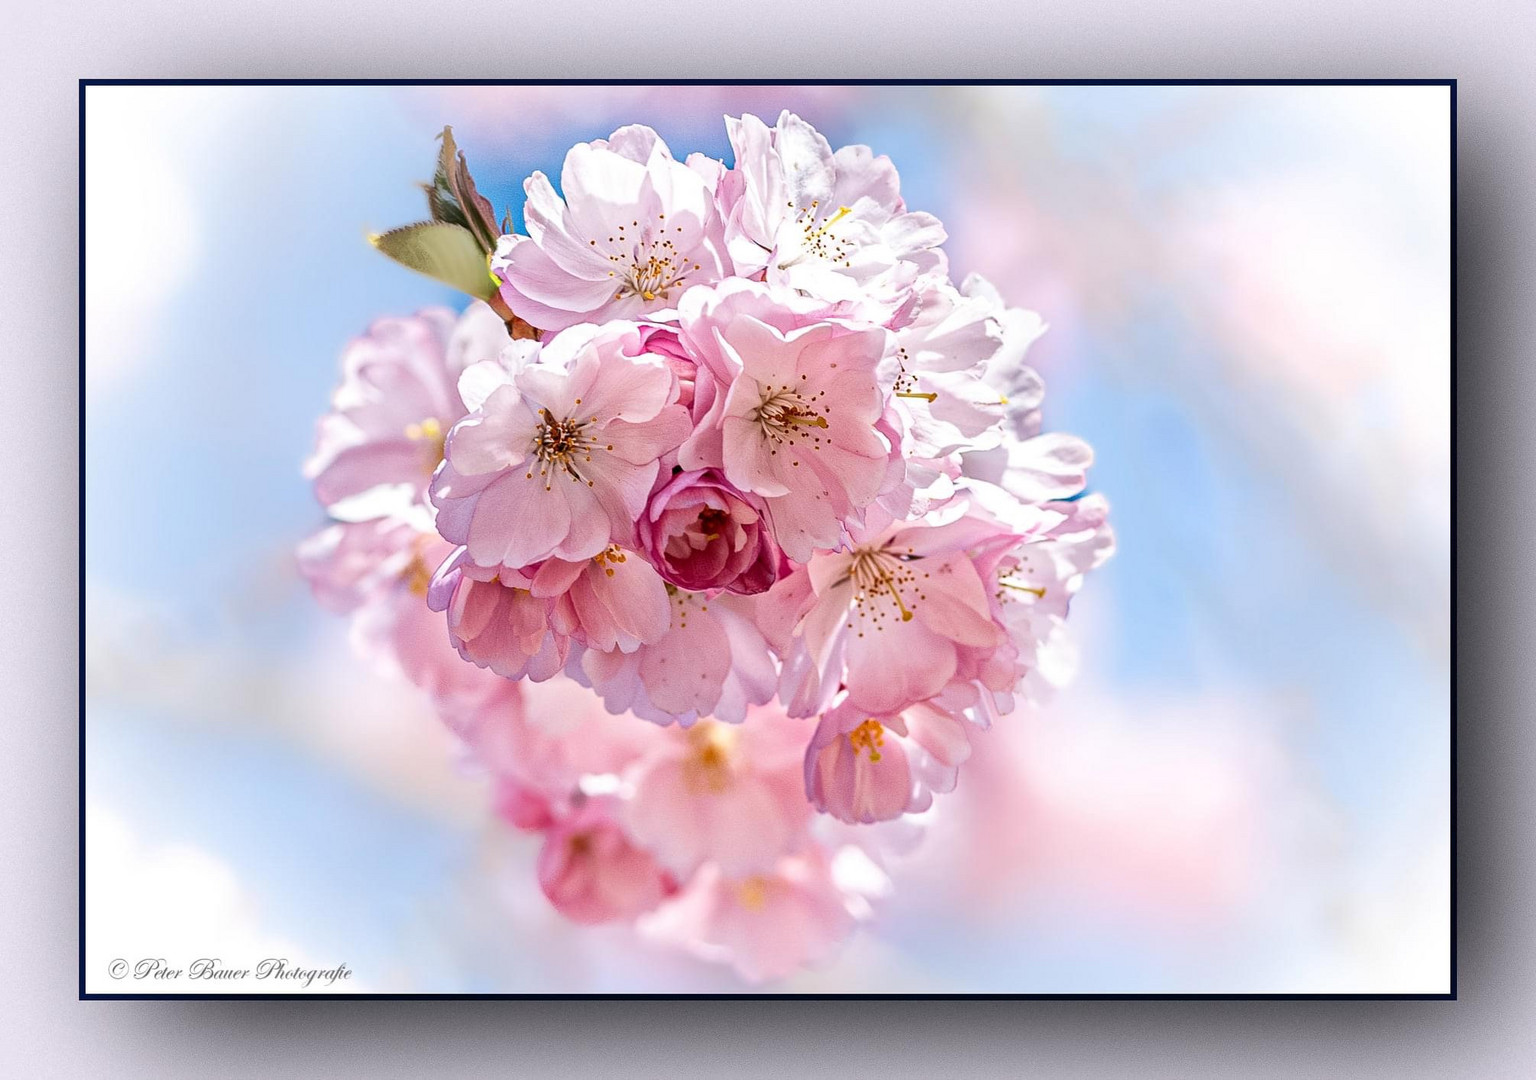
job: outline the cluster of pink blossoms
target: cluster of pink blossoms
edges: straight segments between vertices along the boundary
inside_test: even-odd
[[[1055,678],[1060,631],[1081,578],[1113,550],[1102,499],[1083,495],[1091,450],[1080,439],[1039,432],[1043,385],[1022,357],[1044,326],[976,277],[950,282],[941,222],[904,205],[894,165],[861,145],[834,150],[811,125],[786,112],[771,126],[750,115],[727,120],[735,166],[695,155],[679,162],[653,130],[636,126],[568,151],[558,192],[541,172],[525,181],[524,235],[503,235],[489,264],[503,305],[538,332],[516,335],[489,305],[380,321],[352,345],[307,471],[333,522],[300,548],[300,562],[322,602],[352,614],[356,643],[418,684],[496,780],[502,817],[545,838],[536,873],[552,905],[575,922],[636,920],[644,933],[733,965],[750,980],[779,977],[823,958],[869,910],[888,856],[938,795],[953,790],[977,734]]]

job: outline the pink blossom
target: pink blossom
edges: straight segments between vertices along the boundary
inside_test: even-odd
[[[316,450],[305,465],[305,475],[313,479],[317,497],[335,516],[351,520],[395,512],[424,496],[430,477],[442,458],[445,433],[467,412],[454,385],[460,371],[469,363],[494,357],[510,341],[504,324],[487,305],[476,303],[459,319],[446,309],[430,309],[412,317],[380,319],[364,335],[349,344],[342,357],[343,379],[334,394],[332,408],[319,422]]]
[[[779,676],[769,646],[757,624],[756,598],[722,594],[714,598],[669,587],[670,623],[662,637],[629,653],[587,651],[567,668],[569,674],[596,689],[611,712],[629,711],[653,723],[689,725],[699,718],[712,716],[733,724],[746,718],[748,706],[766,703],[775,692]]]
[[[781,860],[771,873],[732,880],[711,864],[698,872],[679,895],[646,918],[641,928],[647,935],[685,949],[705,959],[727,962],[746,980],[756,983],[782,978],[828,960],[857,925],[844,896],[834,881],[828,856],[818,848]]]
[[[607,798],[589,798],[576,811],[547,831],[535,868],[542,889],[556,909],[575,922],[588,924],[633,918],[653,909],[677,887],[651,856],[633,844],[614,819],[615,802]]]
[[[825,138],[806,122],[786,110],[772,129],[751,114],[726,119],[736,164],[720,183],[720,201],[726,220],[726,242],[737,273],[746,276],[766,275],[766,281],[834,303],[846,303],[876,322],[896,309],[917,277],[943,268],[944,227],[931,214],[908,212],[899,192],[899,177],[890,159],[863,146],[846,146],[834,152]]]
[[[1016,666],[1002,682],[984,679],[998,688],[1023,680],[1034,699],[1063,684],[1072,675],[1074,658],[1064,640],[1064,631],[1071,600],[1081,586],[1083,575],[1109,559],[1115,548],[1114,534],[1107,523],[1108,505],[1102,496],[1093,495],[1069,502],[1050,502],[1026,509],[1015,517],[1016,526],[1029,535],[997,546],[994,554],[977,560],[991,591],[995,618],[1007,631],[1011,645],[1006,659]],[[1035,518],[1033,524],[1021,524],[1025,515]],[[1005,699],[997,711],[1008,711]]]
[[[413,521],[405,515],[351,523],[333,523],[302,542],[295,553],[299,572],[309,583],[318,601],[332,612],[350,614],[382,592],[390,591],[402,578],[413,584],[425,521]],[[432,533],[425,533],[425,539],[435,539]],[[429,570],[422,582],[431,580]]]
[[[1040,431],[1040,409],[1046,389],[1040,375],[1025,362],[1027,350],[1045,333],[1047,326],[1039,314],[1033,311],[1007,305],[993,284],[981,275],[972,273],[959,285],[959,292],[969,302],[979,304],[987,311],[1000,336],[1000,345],[986,361],[983,379],[1003,395],[1005,426],[1012,435],[1021,439],[1031,438]]]
[[[923,459],[943,458],[960,450],[983,449],[999,444],[1007,398],[1001,389],[986,380],[989,361],[1003,346],[1003,332],[989,299],[968,297],[944,281],[926,281],[914,295],[906,323],[894,331],[894,348],[882,366],[883,375],[894,383],[894,403],[906,414],[911,442],[909,453]]]
[[[845,703],[823,715],[804,757],[805,795],[817,809],[848,823],[867,823],[894,819],[905,813],[928,810],[934,792],[945,793],[954,789],[960,764],[970,755],[970,744],[965,722],[936,702],[921,702],[893,715],[875,718]]]
[[[891,461],[900,454],[877,430],[885,404],[874,371],[886,349],[887,332],[809,316],[762,285],[734,281],[715,289],[689,290],[680,308],[682,335],[704,368],[727,389],[679,455],[684,469],[717,467],[738,490],[761,496],[780,547],[795,561],[807,560],[813,548],[838,547],[842,532],[881,491]]]
[[[446,612],[447,637],[464,660],[509,679],[529,678],[541,682],[561,671],[569,651],[569,637],[550,633],[551,600],[533,595],[531,580],[517,572],[479,567],[467,559],[465,549],[459,548],[438,568],[427,593],[428,606],[435,611]]]
[[[874,716],[890,715],[941,693],[947,684],[975,663],[973,652],[988,656],[1007,640],[1002,628],[993,620],[987,587],[973,559],[976,547],[1009,536],[1008,526],[968,511],[970,502],[959,497],[917,522],[898,522],[855,536],[849,551],[820,553],[763,597],[769,614],[763,628],[784,658],[784,679],[779,693],[795,716],[825,711],[840,685],[845,686],[850,707]]]
[[[551,814],[564,815],[585,797],[581,785],[597,776],[614,780],[636,762],[666,745],[668,733],[655,725],[637,721],[633,716],[611,716],[589,690],[566,678],[529,684],[489,676],[483,692],[437,699],[439,716],[465,743],[480,766],[495,776],[504,795],[530,806],[541,802]]]
[[[463,662],[447,640],[441,617],[428,609],[427,598],[432,566],[452,550],[428,526],[425,508],[418,506],[403,516],[332,524],[300,545],[297,565],[324,605],[352,616],[351,637],[356,651],[385,670],[402,677],[432,695],[478,694],[488,676]]]
[[[449,432],[445,462],[432,482],[431,496],[438,509],[437,528],[449,541],[467,546],[469,559],[480,566],[518,569],[551,557],[577,561],[594,557],[616,541],[627,544],[660,470],[659,458],[681,442],[689,428],[687,412],[676,403],[676,379],[661,359],[644,352],[640,329],[631,323],[568,330],[543,346],[538,362],[526,364],[488,392],[477,409]]]
[[[1080,438],[1061,432],[1049,432],[1022,440],[1010,440],[995,450],[965,455],[963,470],[967,476],[999,486],[1020,503],[1035,504],[1053,500],[1069,499],[1080,494],[1087,486],[1087,471],[1093,460],[1093,449]]]
[[[525,223],[529,236],[504,236],[490,266],[502,281],[502,297],[517,315],[547,331],[558,331],[580,323],[655,316],[669,309],[687,286],[717,281],[723,274],[723,236],[713,197],[723,167],[697,154],[681,164],[651,128],[635,125],[617,129],[609,139],[577,144],[567,153],[561,177],[562,200],[542,171],[525,180]]]
[[[671,870],[684,877],[709,861],[730,878],[771,871],[777,860],[801,846],[810,812],[800,785],[800,763],[808,731],[806,722],[788,719],[780,708],[753,709],[746,724],[728,725],[706,720],[686,729],[670,728],[665,746],[636,764],[628,774],[635,791],[622,817],[631,835]]]
[[[785,562],[764,516],[761,501],[734,488],[712,469],[677,474],[653,495],[638,528],[639,545],[664,579],[682,589],[693,591],[725,590],[745,595],[763,592],[775,582]]]
[[[551,598],[550,625],[556,634],[569,638],[592,650],[631,653],[644,644],[656,642],[667,632],[670,616],[666,586],[649,563],[632,552],[612,545],[592,559],[574,564],[552,559],[542,563],[532,577],[531,588],[534,596]]]

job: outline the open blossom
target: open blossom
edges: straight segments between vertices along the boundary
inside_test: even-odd
[[[1040,431],[1040,408],[1046,390],[1038,373],[1025,362],[1028,349],[1046,332],[1046,324],[1039,314],[1027,309],[1008,306],[990,281],[978,274],[972,273],[959,285],[959,293],[969,301],[983,305],[998,329],[1001,343],[986,361],[983,380],[1003,395],[1005,424],[1010,433],[1020,439],[1029,438]]]
[[[753,711],[749,723],[733,726],[705,720],[687,729],[671,728],[666,747],[642,760],[628,774],[635,793],[625,806],[624,819],[630,833],[672,871],[685,876],[710,861],[732,878],[771,870],[780,858],[801,846],[811,810],[800,787],[800,762],[807,732],[806,721],[788,719],[780,709],[762,708]]]
[[[568,814],[588,797],[582,786],[600,778],[613,788],[618,777],[640,760],[666,746],[668,731],[655,725],[637,722],[632,716],[610,714],[587,689],[566,678],[533,683],[490,677],[478,693],[437,700],[438,715],[472,752],[474,762],[496,778],[498,794],[521,819],[520,827],[544,828]]]
[[[592,649],[630,652],[665,635],[669,621],[668,599],[664,584],[648,564],[613,545],[592,559],[574,563],[553,559],[520,571],[480,567],[468,560],[462,547],[440,567],[427,596],[433,610],[446,611],[449,637],[464,659],[509,678],[549,679],[565,665],[572,641]]]
[[[353,522],[332,523],[299,546],[297,565],[322,605],[351,616],[351,639],[356,652],[384,671],[403,678],[433,696],[475,693],[484,685],[485,673],[463,663],[444,635],[441,617],[429,610],[426,601],[432,566],[451,550],[431,528],[425,508],[417,505],[396,516]]]
[[[936,702],[920,702],[896,714],[875,718],[845,703],[824,714],[804,756],[805,795],[817,809],[847,823],[869,823],[896,819],[903,814],[922,812],[931,806],[933,794],[952,791],[961,765],[971,752],[966,722]]]
[[[1107,522],[1108,504],[1101,496],[1091,495],[1076,500],[1045,503],[1031,509],[1037,522],[1027,528],[1029,534],[1016,543],[999,546],[993,555],[978,561],[992,589],[995,619],[1007,630],[1011,645],[1008,658],[1016,666],[994,682],[1000,688],[1022,684],[1036,699],[1071,677],[1074,658],[1063,636],[1071,599],[1080,588],[1084,574],[1102,564],[1114,552],[1115,537]],[[1005,695],[1001,689],[983,697],[993,699]]]
[[[726,119],[736,164],[721,182],[721,203],[725,213],[727,245],[737,273],[746,276],[766,275],[766,281],[834,303],[842,302],[876,318],[894,311],[918,276],[944,266],[938,247],[946,239],[942,224],[930,214],[908,211],[901,197],[897,172],[890,159],[863,146],[846,146],[834,152],[825,138],[805,121],[786,110],[771,128],[754,115]]]
[[[1003,346],[1003,333],[992,305],[984,298],[968,297],[946,282],[930,281],[914,294],[910,321],[893,332],[893,350],[885,359],[882,372],[894,383],[893,402],[907,414],[911,455],[921,459],[942,458],[961,450],[985,449],[1001,442],[1001,425],[1008,402],[1006,394],[986,378],[989,361]]]
[[[785,679],[779,690],[795,716],[824,712],[840,685],[845,686],[850,707],[874,715],[887,715],[939,694],[954,677],[963,676],[975,651],[985,655],[1005,643],[1005,632],[993,619],[987,587],[971,553],[979,545],[1008,535],[1008,527],[987,519],[963,514],[968,504],[959,499],[918,521],[893,523],[855,536],[848,551],[820,553],[766,596],[778,621],[769,631],[785,661]]]
[[[829,959],[855,927],[856,921],[849,908],[849,899],[835,882],[829,856],[817,848],[783,859],[768,873],[732,880],[712,865],[701,870],[680,894],[642,922],[642,932],[657,940],[674,944],[704,958],[728,962],[744,979],[755,983],[781,978]]]
[[[635,124],[615,131],[608,139],[578,144],[567,153],[561,177],[562,199],[542,172],[535,172],[525,183],[525,222],[529,236],[504,236],[490,266],[502,282],[502,297],[515,313],[543,330],[560,330],[581,323],[652,316],[676,305],[678,297],[688,286],[716,281],[724,274],[723,237],[715,203],[715,188],[723,167],[697,154],[679,163],[653,129]]]
[[[608,798],[589,798],[582,806],[547,832],[537,862],[537,873],[541,888],[552,903],[563,915],[582,924],[633,918],[655,908],[677,885],[648,852],[634,845],[614,820],[615,803]]]
[[[552,633],[549,624],[551,600],[532,594],[532,581],[518,572],[479,567],[466,558],[462,547],[440,566],[425,596],[430,609],[446,613],[448,639],[464,660],[506,678],[542,681],[555,675],[564,665],[569,649],[569,638]]]
[[[644,644],[658,641],[667,631],[670,616],[667,589],[654,568],[643,559],[613,544],[590,560],[575,564],[549,559],[532,575],[532,594],[553,598],[550,623],[555,632],[594,650],[631,653]]]
[[[887,333],[879,327],[857,328],[838,321],[808,317],[762,286],[737,281],[722,288],[690,290],[680,309],[682,335],[704,367],[726,390],[679,455],[684,469],[718,467],[735,488],[761,497],[780,547],[795,561],[806,561],[814,548],[838,547],[843,531],[880,492],[893,458],[900,454],[876,429],[885,405],[874,372],[886,350]]]
[[[466,412],[455,385],[459,374],[468,363],[492,358],[510,341],[504,324],[485,304],[474,304],[459,318],[446,309],[429,309],[413,317],[380,319],[347,347],[342,356],[342,380],[333,397],[333,409],[320,420],[316,449],[304,467],[319,500],[336,516],[348,520],[386,515],[421,500],[443,453],[444,435]]]
[[[653,494],[638,528],[639,546],[669,583],[690,591],[724,590],[745,595],[763,592],[777,580],[785,560],[765,518],[760,499],[738,491],[711,469],[680,473]]]
[[[663,634],[630,653],[587,651],[567,669],[571,675],[594,688],[612,712],[628,711],[655,723],[688,725],[702,717],[713,717],[733,724],[744,721],[749,706],[767,703],[775,693],[779,675],[769,645],[758,625],[754,599],[724,594],[713,598],[668,587],[671,619]]]
[[[468,548],[468,558],[480,566],[517,569],[551,557],[574,561],[593,558],[614,542],[627,543],[659,472],[661,456],[679,445],[689,429],[687,413],[676,402],[676,378],[661,359],[643,352],[639,329],[631,323],[570,329],[542,347],[538,362],[526,364],[489,392],[477,409],[449,432],[445,461],[432,483],[431,496],[438,509],[437,527],[446,539]]]

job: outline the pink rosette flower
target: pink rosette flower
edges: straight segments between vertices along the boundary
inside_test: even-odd
[[[701,717],[714,717],[729,723],[741,723],[750,705],[760,705],[772,699],[778,683],[778,670],[767,642],[759,628],[755,598],[722,594],[714,598],[669,587],[670,623],[660,637],[630,653],[587,651],[567,665],[567,673],[595,690],[612,713],[628,711],[653,723],[689,725]]]
[[[785,560],[764,518],[761,500],[736,490],[712,469],[678,473],[654,494],[637,528],[639,547],[666,581],[682,589],[696,592],[724,590],[748,596],[765,591],[777,580]]]
[[[724,167],[696,153],[684,164],[675,160],[663,140],[649,127],[634,125],[616,130],[609,139],[577,144],[566,155],[561,178],[562,199],[542,172],[536,172],[524,183],[526,236],[503,236],[490,268],[502,280],[501,296],[516,314],[545,331],[558,331],[580,323],[659,316],[672,306],[685,287],[718,281],[725,272],[722,231],[713,196]]]
[[[822,717],[804,756],[804,794],[817,809],[849,824],[892,820],[906,813],[922,812],[931,806],[933,794],[953,791],[960,766],[971,753],[966,722],[935,701],[914,704],[898,714],[874,718],[845,702]]]
[[[614,818],[616,803],[609,797],[584,799],[582,805],[547,831],[535,868],[541,888],[556,909],[575,922],[589,924],[631,919],[652,910],[676,889],[676,883],[647,852],[633,844]]]
[[[801,847],[810,813],[800,782],[800,763],[807,733],[805,721],[790,720],[779,708],[754,709],[746,724],[728,725],[706,720],[686,729],[671,728],[665,745],[636,764],[627,775],[635,793],[624,806],[623,820],[631,836],[678,876],[685,878],[707,861],[732,878],[771,870],[780,858]]]
[[[551,557],[572,561],[593,558],[615,542],[628,543],[660,470],[660,458],[680,444],[690,428],[687,412],[676,403],[676,379],[662,359],[645,352],[640,328],[630,323],[569,329],[541,347],[539,361],[502,374],[500,385],[489,386],[498,374],[487,365],[477,365],[477,393],[484,395],[477,409],[449,432],[445,461],[431,484],[431,498],[438,509],[437,528],[448,541],[467,546],[469,559],[480,566],[518,569]]]
[[[915,522],[897,522],[855,534],[849,551],[820,553],[764,596],[763,630],[785,661],[780,694],[794,716],[824,712],[840,686],[845,686],[850,707],[873,716],[891,715],[936,695],[1008,640],[993,616],[986,584],[974,561],[974,550],[1010,535],[1008,527],[986,516],[967,514],[969,501],[961,497]]]
[[[764,286],[734,280],[714,289],[691,289],[680,306],[682,338],[704,368],[725,390],[678,456],[683,469],[718,468],[736,489],[762,497],[776,540],[791,559],[804,562],[815,548],[838,547],[845,527],[858,522],[861,511],[879,495],[899,451],[878,430],[885,402],[874,372],[886,350],[887,332],[814,317]]]
[[[846,146],[834,152],[825,138],[805,121],[785,110],[772,129],[752,114],[725,121],[735,155],[735,166],[719,184],[727,247],[737,273],[847,306],[872,321],[882,322],[898,308],[919,275],[940,271],[945,265],[939,247],[947,237],[940,221],[928,213],[908,212],[900,195],[899,178],[890,159],[863,146]]]
[[[446,309],[430,309],[412,317],[380,319],[347,347],[342,356],[343,379],[334,394],[332,408],[319,422],[316,449],[305,465],[305,475],[313,479],[316,496],[334,516],[346,520],[385,516],[423,499],[428,483],[442,457],[445,434],[466,412],[454,382],[467,364],[495,357],[510,341],[505,326],[488,306],[476,302],[459,318]]]
[[[684,949],[704,959],[729,963],[743,979],[756,983],[779,979],[827,961],[854,930],[856,922],[848,899],[835,882],[829,857],[818,848],[781,860],[772,872],[733,880],[714,866],[703,867],[676,897],[642,920],[642,932],[652,938]]]

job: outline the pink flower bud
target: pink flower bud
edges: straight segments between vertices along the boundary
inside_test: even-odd
[[[769,529],[758,498],[739,492],[711,469],[677,474],[653,495],[638,528],[640,545],[663,579],[688,592],[724,590],[744,596],[764,592],[778,579],[785,560]]]

